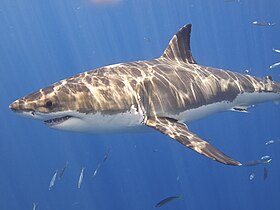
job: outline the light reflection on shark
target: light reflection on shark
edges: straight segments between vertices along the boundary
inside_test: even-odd
[[[21,115],[42,121],[51,128],[71,131],[90,132],[106,132],[111,131],[119,132],[134,131],[144,127],[150,127],[155,129],[199,153],[207,157],[225,164],[241,166],[240,162],[230,158],[190,131],[184,124],[219,112],[230,111],[237,111],[246,112],[248,107],[258,103],[269,101],[275,101],[280,99],[280,84],[273,81],[270,76],[263,79],[251,76],[198,65],[192,56],[190,45],[190,39],[191,25],[189,24],[181,28],[172,38],[162,56],[155,59],[110,65],[86,72],[77,75],[60,81],[29,95],[17,100],[10,105],[10,109]]]

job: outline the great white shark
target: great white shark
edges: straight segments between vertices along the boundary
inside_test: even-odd
[[[280,99],[280,83],[273,81],[271,77],[261,78],[219,69],[198,65],[192,55],[190,45],[191,24],[186,24],[173,37],[162,55],[156,59],[132,62],[111,65],[88,71],[60,81],[15,101],[8,107],[18,114],[42,121],[49,127],[63,130],[85,132],[121,132],[136,131],[144,127],[151,127],[199,153],[224,164],[241,166],[242,164],[226,155],[190,131],[186,125],[192,121],[220,112],[229,111],[237,111],[246,112],[247,108],[258,103],[269,101],[276,101]]]

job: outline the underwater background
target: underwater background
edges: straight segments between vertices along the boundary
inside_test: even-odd
[[[111,64],[159,57],[176,31],[187,23],[192,23],[191,46],[193,55],[198,64],[241,72],[262,77],[271,74],[274,80],[280,81],[280,67],[269,70],[270,65],[280,61],[280,53],[274,52],[272,48],[280,49],[280,0],[239,0],[234,1],[214,0],[123,0],[116,1],[78,0],[46,0],[42,1],[30,0],[2,0],[0,10],[0,155],[0,210],[11,210],[48,210],[76,209],[85,210],[144,210],[155,209],[155,205],[161,200],[169,196],[179,195],[182,197],[165,205],[160,209],[217,210],[280,210],[280,142],[266,146],[266,141],[280,139],[280,106],[272,103],[262,104],[250,109],[249,113],[221,113],[192,123],[188,125],[191,130],[225,153],[238,160],[243,161],[258,159],[267,154],[273,159],[270,164],[251,167],[234,167],[221,164],[206,158],[159,133],[88,134],[65,132],[48,128],[41,122],[20,117],[11,112],[8,107],[12,101],[57,81],[84,71]],[[276,26],[260,26],[252,24],[253,21],[276,22]],[[49,191],[50,182],[57,169],[57,179]],[[78,179],[84,166],[84,176],[79,190]],[[264,180],[264,166],[267,170],[269,176]],[[98,166],[98,172],[93,177],[94,171]],[[60,179],[61,171],[66,166],[65,170]]]

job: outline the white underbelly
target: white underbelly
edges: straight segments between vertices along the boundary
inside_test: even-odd
[[[221,112],[227,111],[231,111],[236,107],[249,107],[258,103],[260,103],[270,101],[276,101],[280,99],[280,94],[278,93],[260,93],[254,92],[256,93],[244,93],[237,96],[235,100],[231,102],[227,101],[224,101],[210,104],[201,106],[196,108],[187,110],[177,115],[169,116],[178,120],[181,122],[186,122],[186,123],[203,118],[216,113]]]
[[[53,126],[53,128],[63,130],[82,132],[89,132],[96,133],[103,132],[101,133],[112,132],[132,132],[136,131],[142,127],[143,127],[144,116],[142,112],[138,112],[132,109],[123,113],[110,114],[105,114],[97,113],[93,114],[89,113],[90,114],[78,113],[72,114],[73,117],[66,121],[60,124]]]
[[[226,111],[232,108],[232,104],[224,101],[223,102],[215,103],[201,106],[201,107],[196,108],[185,111],[176,116],[173,116],[181,122],[186,122],[186,123],[200,119],[216,113]]]

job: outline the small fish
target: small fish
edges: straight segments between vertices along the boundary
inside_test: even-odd
[[[103,163],[108,159],[111,149],[110,147],[105,154],[103,158]]]
[[[275,141],[274,140],[270,140],[265,143],[267,145],[275,143]]]
[[[268,173],[266,167],[264,167],[264,171],[263,178],[265,181],[268,175]]]
[[[51,180],[49,186],[49,190],[51,190],[55,183],[58,171],[57,169]]]
[[[272,160],[272,158],[269,159],[263,162],[265,164],[269,164]]]
[[[181,198],[181,196],[172,196],[168,197],[162,200],[155,205],[155,207],[163,207],[161,206],[165,205],[170,202],[177,199]]]
[[[276,62],[278,63],[275,63],[270,66],[269,65],[269,69],[272,69],[277,67],[280,66],[280,62]]]
[[[259,21],[255,21],[251,23],[254,25],[259,26],[274,26],[277,24],[275,23],[269,22]]]
[[[278,49],[273,48],[272,50],[275,52],[280,53],[280,50]]]
[[[251,173],[249,177],[249,179],[250,181],[254,179],[255,178],[255,174],[253,173]]]
[[[33,210],[36,210],[37,205],[35,204],[37,203],[33,203]]]
[[[95,170],[94,169],[93,177],[96,176],[97,173],[101,165],[101,164],[100,162]]]
[[[267,145],[273,144],[280,141],[280,140],[270,140],[265,143]]]
[[[81,170],[78,183],[78,188],[80,189],[83,179],[84,169],[85,169],[84,166]]]
[[[61,171],[59,175],[59,179],[61,179],[69,163],[68,161],[67,161],[64,167]]]
[[[263,157],[262,155],[261,160],[263,160],[271,159],[270,156],[266,155],[264,156]]]
[[[98,166],[94,171],[93,176],[95,176],[96,175],[98,171]]]

